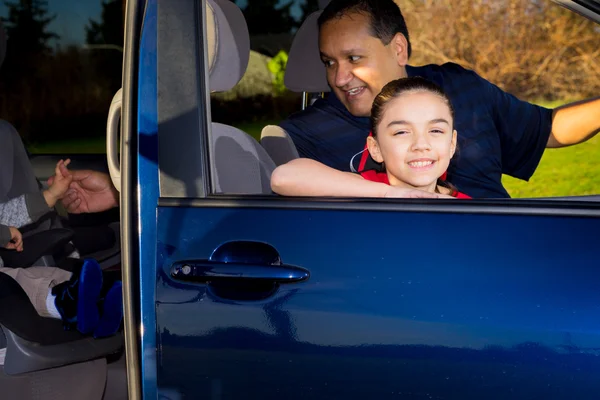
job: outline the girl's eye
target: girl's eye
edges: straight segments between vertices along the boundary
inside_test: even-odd
[[[361,57],[359,56],[350,56],[349,59],[351,62],[355,62],[359,61]]]
[[[433,129],[432,128],[431,133],[442,134],[444,133],[444,131],[440,129]]]
[[[329,67],[333,65],[333,61],[329,60],[323,60],[324,65],[327,67]]]
[[[399,131],[394,132],[394,136],[399,135],[407,134],[408,132],[409,131],[401,130]]]

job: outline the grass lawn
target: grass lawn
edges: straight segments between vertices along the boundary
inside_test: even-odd
[[[73,153],[82,154],[82,153],[89,154],[97,153],[99,154],[106,153],[106,137],[98,137],[94,138],[74,139],[71,140],[56,141],[41,143],[35,143],[27,145],[27,149],[34,154],[69,154]]]
[[[503,176],[503,183],[512,197],[544,197],[578,195],[600,194],[600,136],[580,145],[560,149],[550,149],[546,151],[537,170],[529,182],[518,180],[507,176]],[[105,153],[105,137],[95,138],[34,144],[27,147],[33,153]],[[272,122],[256,122],[238,125],[238,128],[246,132],[258,140],[261,131],[264,126]],[[561,104],[557,102],[543,105],[549,107],[555,107]]]
[[[547,149],[536,171],[528,183],[508,176],[503,176],[503,183],[512,197],[539,197],[600,194],[600,148],[600,137],[596,137],[587,142],[576,146],[559,149]]]
[[[595,137],[587,142],[578,145],[560,149],[547,149],[536,171],[528,183],[505,175],[502,180],[504,185],[513,198],[566,196],[600,194],[600,165],[597,161],[600,157],[600,137]],[[537,103],[548,108],[555,108],[569,101],[556,101],[554,102],[539,102]]]
[[[46,142],[44,143],[35,143],[27,145],[27,149],[34,154],[71,154],[69,153],[101,154],[106,152],[106,137],[96,137],[94,138],[74,139],[70,140]],[[257,140],[260,138],[261,131],[264,126],[270,124],[275,124],[278,122],[255,122],[241,124],[237,127],[249,134]]]

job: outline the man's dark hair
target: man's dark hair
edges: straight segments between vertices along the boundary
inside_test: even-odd
[[[396,34],[400,33],[404,35],[408,44],[407,54],[410,58],[412,51],[409,35],[406,23],[399,6],[392,0],[332,0],[326,7],[318,19],[318,26],[320,30],[322,25],[331,20],[342,17],[349,14],[358,13],[366,15],[370,18],[371,32],[373,36],[379,38],[387,46]]]

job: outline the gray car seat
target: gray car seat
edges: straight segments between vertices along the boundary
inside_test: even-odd
[[[330,91],[326,78],[325,68],[320,58],[318,43],[318,29],[317,20],[322,11],[315,11],[306,18],[294,37],[288,58],[284,79],[284,84],[290,91],[303,93],[302,109],[306,108],[318,97]],[[300,156],[290,136],[285,130],[278,126],[269,125],[263,128],[260,142],[277,165],[282,165]],[[325,2],[320,3],[321,8],[327,3]]]
[[[26,193],[30,193],[40,190],[43,185],[38,181],[20,136],[15,128],[8,121],[0,120],[0,203]],[[78,244],[82,256],[96,259],[104,267],[109,267],[118,264],[120,260],[120,241],[119,234],[120,228],[118,222],[109,225],[87,226],[75,226],[59,216],[56,212],[49,212],[44,218],[23,228],[22,232],[24,236],[46,230],[66,227],[71,228],[75,231],[74,242]],[[4,58],[6,47],[5,33],[0,20],[0,66]],[[53,258],[45,256],[35,264],[53,266]],[[72,243],[61,251],[66,255],[70,254],[75,248]]]
[[[284,129],[276,125],[267,125],[262,129],[261,134],[260,143],[273,160],[277,166],[284,164],[294,159],[299,158],[299,154],[292,139]]]
[[[218,123],[211,123],[212,164],[213,182],[217,193],[236,194],[271,194],[270,179],[275,165],[265,150],[251,136],[236,128]],[[210,92],[228,91],[235,86],[245,73],[248,63],[250,51],[250,43],[247,25],[241,11],[233,2],[226,0],[208,0],[207,5],[208,58],[209,64]]]
[[[115,387],[114,381],[119,382],[114,373],[114,366],[108,367],[107,357],[118,357],[122,353],[123,339],[121,333],[101,340],[82,336],[77,332],[65,331],[60,320],[41,317],[34,308],[22,288],[8,275],[0,273],[0,391],[2,398],[13,399],[102,399],[107,390],[125,392],[127,387],[122,379],[120,390]],[[73,232],[63,229],[40,231],[24,239],[24,253],[39,253],[27,255],[28,259],[33,260],[37,259],[48,250],[48,246],[63,246],[70,238]],[[109,385],[107,378],[110,368],[112,380]]]
[[[64,331],[60,320],[40,317],[34,309],[22,288],[8,275],[0,274],[0,398],[25,400],[34,399],[81,399],[126,398],[127,389],[124,377],[123,359],[119,357],[123,347],[123,339],[120,333],[112,337],[98,340],[84,337],[76,332]],[[19,135],[11,124],[0,119],[0,202],[41,188],[36,178]],[[49,255],[48,250],[52,243],[57,247],[64,246],[71,238],[65,229],[52,229],[59,220],[50,218],[31,228],[24,239],[28,243],[27,248],[37,247],[31,243],[39,242],[40,253],[24,259],[34,258],[39,266],[43,254]],[[6,38],[0,22],[0,65],[4,58],[6,47]],[[45,257],[49,264],[53,264],[52,257]]]

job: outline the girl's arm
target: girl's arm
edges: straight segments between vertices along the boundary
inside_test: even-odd
[[[428,198],[441,197],[435,194],[413,189],[407,189],[390,186],[383,183],[368,181],[357,174],[336,170],[316,161],[305,158],[298,158],[276,168],[271,177],[271,187],[274,192],[286,196],[321,196],[344,197],[423,197]]]

